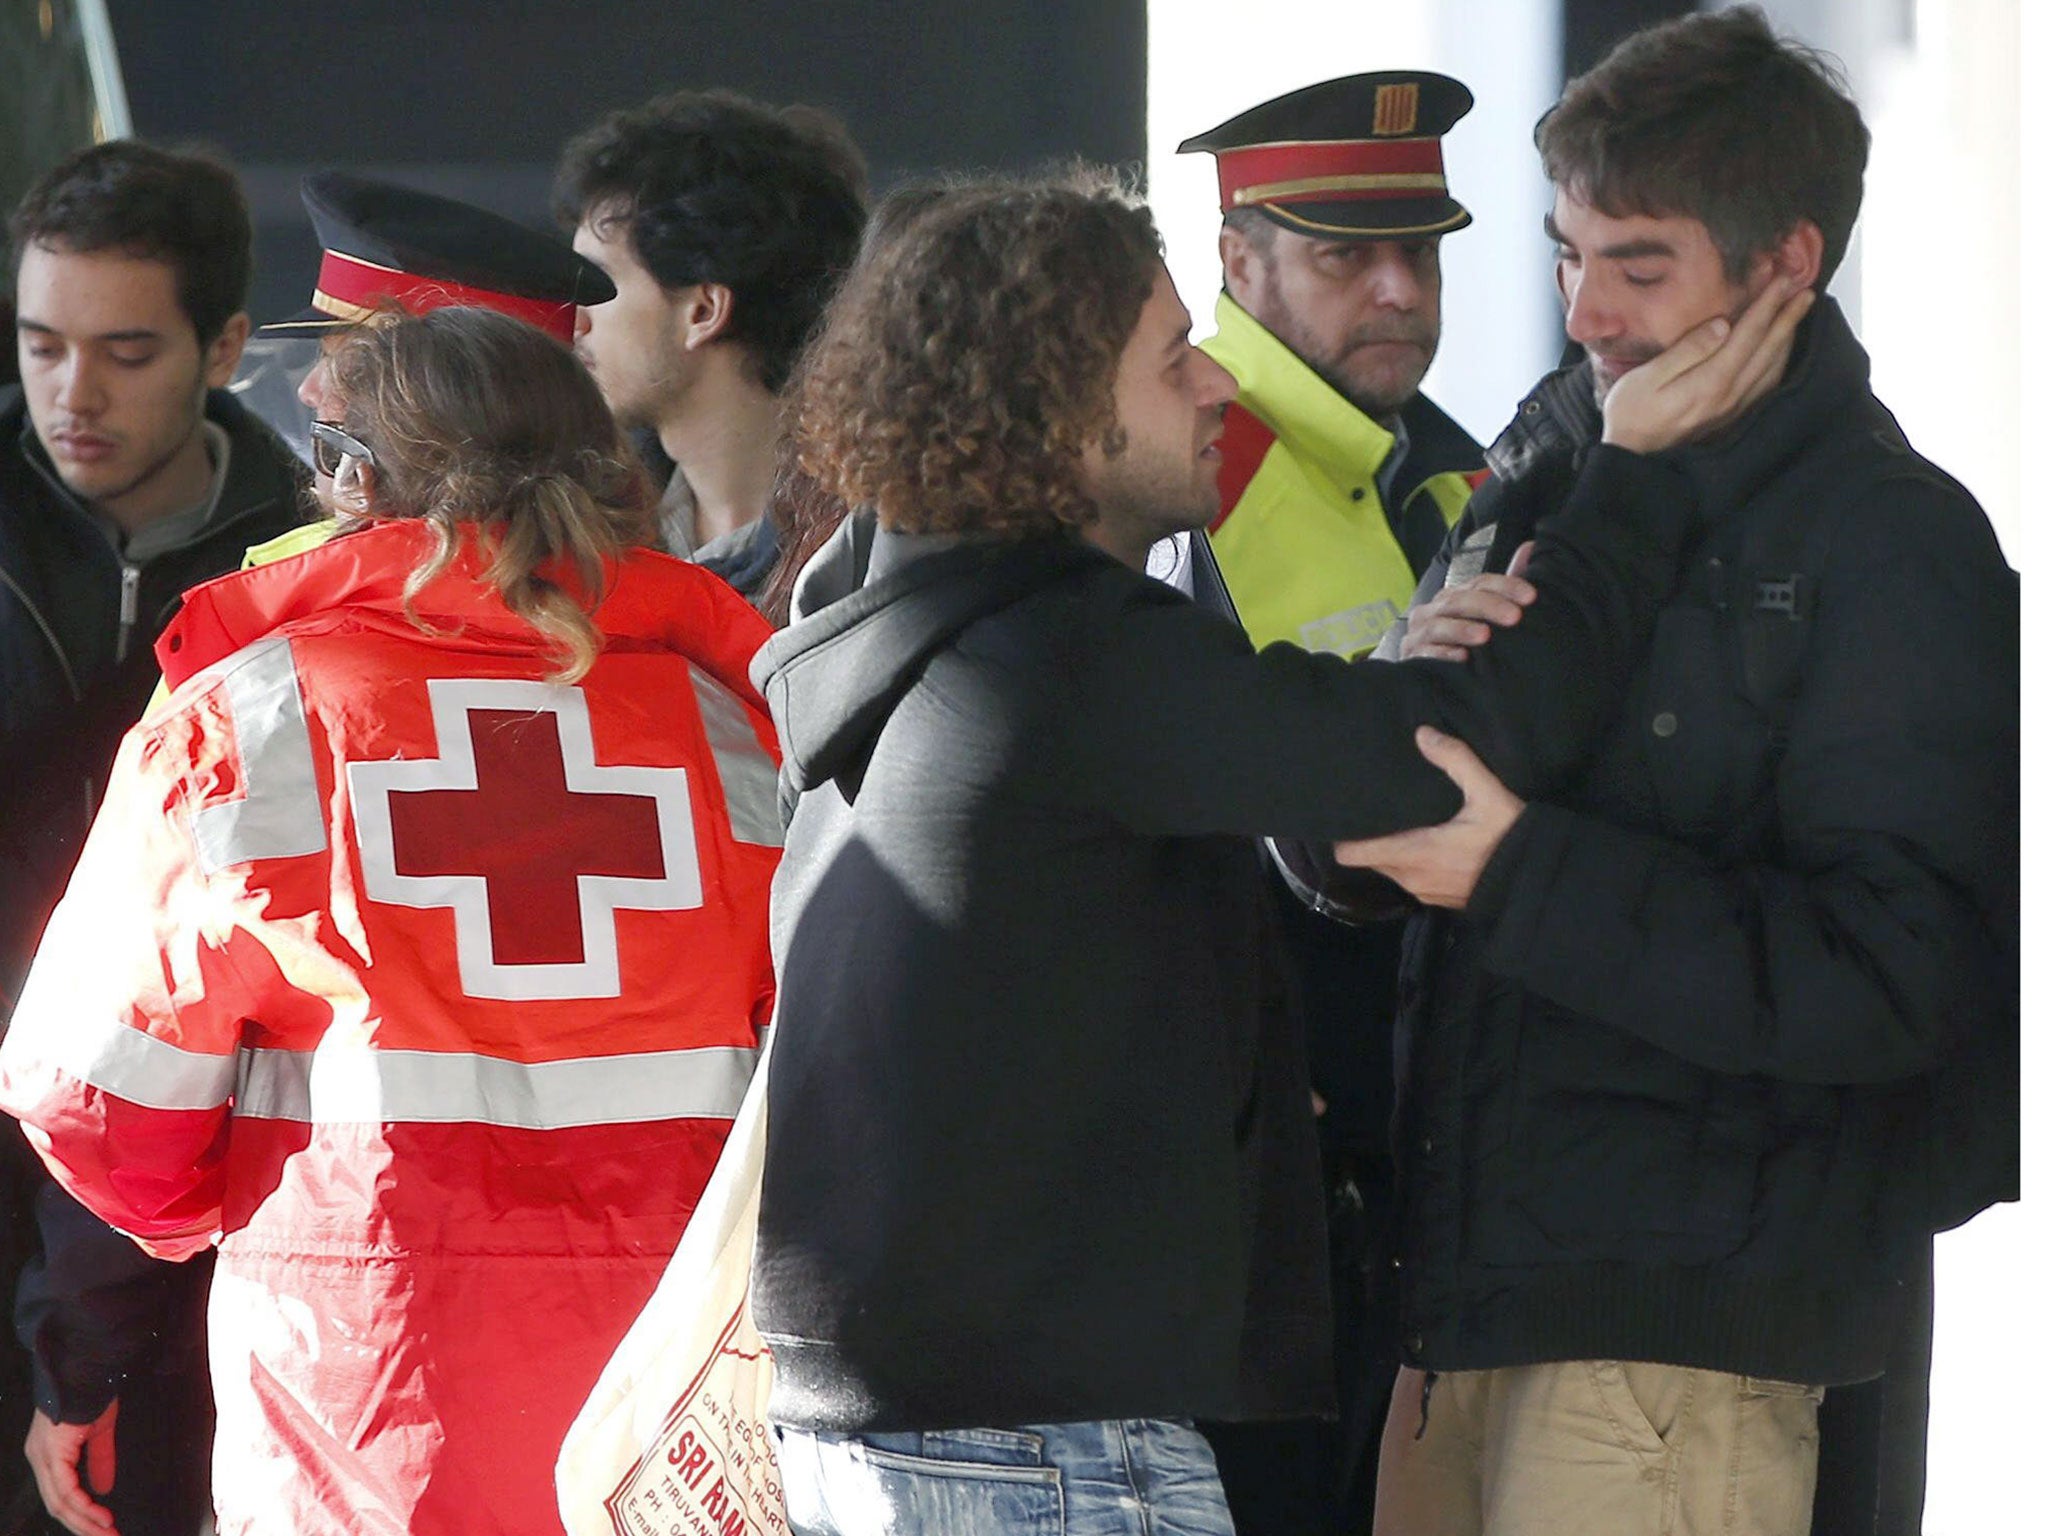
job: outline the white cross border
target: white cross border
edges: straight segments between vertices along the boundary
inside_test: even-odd
[[[439,757],[346,764],[367,895],[374,901],[420,909],[453,908],[460,979],[464,995],[479,998],[525,1000],[619,997],[621,989],[615,910],[684,910],[704,905],[686,768],[596,765],[588,701],[579,687],[509,679],[429,679],[427,683]],[[584,960],[580,963],[499,964],[492,943],[486,878],[479,875],[404,876],[397,872],[389,795],[400,791],[478,789],[477,772],[468,715],[475,710],[555,714],[567,788],[572,793],[631,795],[654,800],[665,875],[659,878],[578,874]]]

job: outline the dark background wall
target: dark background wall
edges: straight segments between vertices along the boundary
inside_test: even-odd
[[[1585,72],[1630,32],[1698,10],[1712,8],[1689,0],[1562,0],[1564,74],[1567,78]]]
[[[136,133],[155,140],[208,142],[227,154],[244,174],[257,222],[257,277],[250,308],[260,322],[302,306],[318,257],[296,195],[301,175],[335,165],[459,196],[533,224],[545,224],[552,167],[563,142],[603,113],[676,87],[729,86],[771,102],[808,101],[837,111],[868,154],[876,187],[934,168],[1020,168],[1064,154],[1136,165],[1145,150],[1146,4],[1141,0],[604,0],[598,5],[529,0],[334,0],[321,7],[287,0],[108,0]],[[1547,0],[1562,7],[1563,75],[1584,69],[1627,30],[1695,8],[1690,0]]]
[[[228,154],[246,178],[258,224],[257,279],[250,310],[260,322],[303,307],[318,257],[296,197],[299,176],[324,167],[344,167],[464,198],[530,223],[544,223],[553,162],[564,141],[603,113],[676,87],[726,86],[775,103],[803,100],[838,112],[868,155],[876,188],[935,167],[1022,168],[1057,155],[1136,164],[1145,150],[1145,6],[1142,0],[753,0],[615,0],[573,5],[556,0],[334,0],[323,6],[266,0],[109,0],[136,133],[157,141],[203,140]]]

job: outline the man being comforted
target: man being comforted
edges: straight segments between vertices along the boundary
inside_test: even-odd
[[[1869,363],[1839,308],[1823,300],[1805,323],[1783,385],[1729,429],[1676,457],[1707,529],[1586,769],[1526,804],[1462,752],[1441,752],[1469,795],[1454,824],[1347,851],[1439,909],[1410,940],[1398,1144],[1404,1370],[1383,1446],[1377,1522],[1387,1532],[1480,1533],[1687,1528],[1918,1532],[1924,1449],[1930,1235],[2018,1191],[2017,585],[1979,508],[1956,483],[1913,453],[1869,387]],[[1497,574],[1522,539],[1584,486],[1602,408],[1702,319],[1737,315],[1774,281],[1820,289],[1838,265],[1859,205],[1868,133],[1825,65],[1747,9],[1688,18],[1635,36],[1568,90],[1536,134],[1556,195],[1551,221],[1568,330],[1588,359],[1540,383],[1489,456],[1497,472],[1454,535],[1401,642],[1408,656],[1477,658],[1518,626],[1520,603]],[[1852,1392],[1816,1436],[1823,1395],[1884,1373],[1883,1397]]]

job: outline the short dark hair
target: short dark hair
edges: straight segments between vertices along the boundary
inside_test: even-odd
[[[975,531],[1017,536],[1083,527],[1098,514],[1081,481],[1081,457],[1090,442],[1121,446],[1113,392],[1121,358],[1161,270],[1161,242],[1149,211],[1109,172],[1084,168],[1054,177],[950,188],[911,216],[856,268],[828,312],[795,391],[798,463],[848,506],[873,506],[885,527],[908,532]]]
[[[798,352],[857,249],[865,219],[866,164],[839,121],[819,109],[801,106],[773,108],[727,91],[677,92],[605,118],[566,147],[555,185],[555,216],[570,230],[587,218],[624,226],[639,262],[666,288],[718,282],[735,294],[730,336],[752,350],[764,387],[779,393]]]
[[[251,219],[236,173],[206,153],[171,151],[134,140],[118,140],[82,149],[62,160],[32,186],[9,220],[13,278],[18,278],[21,258],[31,244],[72,253],[116,251],[131,257],[160,262],[173,270],[179,303],[203,346],[211,343],[246,302],[253,261]]]
[[[1756,257],[1809,218],[1824,238],[1819,284],[1824,287],[1842,260],[1860,205],[1870,137],[1835,62],[1794,40],[1779,37],[1756,7],[1687,16],[1632,34],[1591,70],[1573,80],[1536,126],[1535,140],[1551,183],[1608,215],[1694,216],[1707,226],[1730,280],[1741,281]]]
[[[1223,226],[1238,231],[1263,256],[1269,256],[1274,246],[1277,223],[1257,207],[1232,208],[1225,212],[1222,219]]]

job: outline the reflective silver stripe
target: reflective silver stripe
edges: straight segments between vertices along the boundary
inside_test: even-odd
[[[728,689],[694,666],[691,675],[703,724],[725,795],[732,835],[737,842],[781,848],[784,838],[777,797],[777,764],[756,738],[746,709]]]
[[[328,846],[303,701],[289,640],[273,637],[245,648],[215,667],[233,723],[242,779],[240,799],[199,807],[192,816],[192,833],[202,871],[210,874],[237,863],[318,853]]]
[[[737,1112],[758,1055],[756,1048],[718,1047],[573,1059],[527,1064],[482,1055],[377,1049],[336,1036],[310,1052],[261,1049],[244,1052],[236,1114],[319,1124],[468,1123],[537,1130],[679,1118],[730,1118]]]
[[[65,1029],[38,1031],[40,1047],[49,1048],[65,1071],[102,1092],[151,1109],[204,1111],[225,1105],[236,1085],[238,1057],[189,1051],[116,1021],[94,1032],[78,1028],[72,1020]]]

